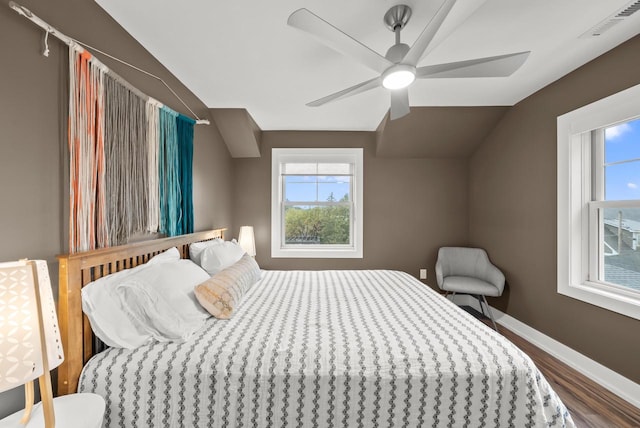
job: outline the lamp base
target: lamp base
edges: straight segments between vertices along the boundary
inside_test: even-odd
[[[78,393],[57,397],[53,399],[56,424],[57,427],[72,428],[100,428],[102,424],[105,407],[105,403],[103,398],[97,394],[85,393]],[[44,427],[44,418],[41,403],[37,403],[33,408],[30,420],[27,424],[23,425],[19,422],[23,415],[24,411],[23,409],[1,420],[0,421],[0,428],[13,428],[17,427],[32,428],[40,428]]]

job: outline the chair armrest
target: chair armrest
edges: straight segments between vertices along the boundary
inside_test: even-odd
[[[494,265],[490,263],[488,263],[485,274],[486,274],[486,280],[491,283],[498,288],[500,295],[501,295],[504,289],[505,283],[505,277],[501,270]]]
[[[441,289],[442,287],[443,279],[443,275],[441,262],[439,259],[436,261],[435,268],[435,272],[436,276],[437,284]]]

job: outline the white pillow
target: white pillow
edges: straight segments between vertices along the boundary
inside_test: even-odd
[[[148,261],[147,264],[153,264],[165,262],[177,261],[181,259],[180,254],[176,246],[172,248],[167,250],[166,251],[155,256]]]
[[[215,245],[207,246],[200,254],[200,266],[212,276],[224,269],[231,266],[241,259],[245,252],[237,243],[229,241],[223,241]]]
[[[225,242],[221,238],[216,238],[211,240],[193,243],[189,245],[189,255],[191,260],[195,263],[201,266],[201,254],[204,249],[210,246],[219,245]]]
[[[122,300],[122,305],[133,323],[142,326],[156,341],[185,341],[196,331],[202,327],[209,314],[197,301],[194,292],[194,287],[209,278],[206,272],[190,260],[179,260],[147,266],[147,269],[141,270],[127,277],[116,288]]]
[[[146,264],[105,276],[86,285],[81,292],[83,311],[88,317],[95,335],[108,346],[132,349],[138,347],[152,339],[151,334],[141,325],[132,322],[124,308],[120,297],[115,288],[129,276],[145,269],[150,265],[173,261],[180,258],[177,248],[173,248],[154,257]]]

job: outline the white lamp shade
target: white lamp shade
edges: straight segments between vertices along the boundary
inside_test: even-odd
[[[48,365],[50,370],[60,365],[64,359],[63,351],[46,261],[18,261],[20,262],[0,263],[0,392],[16,387],[37,378],[43,374],[43,351],[41,346],[39,317],[42,316],[43,329],[45,333],[46,352]],[[40,295],[40,308],[36,292]]]
[[[251,226],[241,226],[239,234],[238,242],[242,249],[248,254],[253,257],[256,255],[255,242],[253,227]]]

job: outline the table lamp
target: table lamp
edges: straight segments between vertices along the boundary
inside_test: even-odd
[[[0,263],[0,393],[21,385],[25,385],[25,410],[20,423],[27,424],[31,416],[34,400],[34,388],[33,381],[38,378],[46,428],[54,428],[55,419],[50,371],[60,365],[64,359],[63,350],[47,265],[46,261],[21,260],[16,262]]]
[[[252,257],[255,257],[256,253],[255,244],[254,231],[252,226],[241,226],[239,234],[238,243],[243,250]]]

